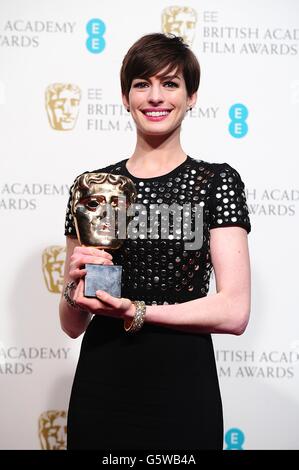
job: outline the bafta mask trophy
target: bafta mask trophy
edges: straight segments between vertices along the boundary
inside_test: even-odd
[[[128,222],[127,209],[135,200],[137,193],[134,183],[128,177],[107,173],[85,173],[76,180],[73,189],[72,214],[74,218],[77,235],[81,245],[91,247],[113,251],[119,248],[126,237],[126,231]],[[84,296],[89,297],[96,297],[95,293],[98,289],[105,291],[115,297],[121,297],[121,282],[122,266],[108,265],[86,264],[85,289]]]

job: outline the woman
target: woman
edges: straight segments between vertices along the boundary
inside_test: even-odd
[[[221,449],[223,441],[222,406],[210,333],[243,334],[248,321],[250,306],[250,272],[247,237],[250,227],[243,183],[237,171],[226,163],[214,164],[192,158],[185,153],[180,142],[181,125],[186,113],[195,105],[200,73],[198,60],[180,38],[151,33],[143,37],[131,47],[124,59],[121,71],[123,102],[135,121],[137,132],[136,147],[131,157],[96,171],[124,175],[132,179],[138,189],[138,199],[147,209],[153,204],[191,204],[193,220],[195,206],[203,209],[203,242],[200,248],[187,249],[179,230],[167,237],[150,237],[150,229],[147,238],[126,239],[122,247],[113,256],[105,251],[79,246],[69,204],[66,221],[67,249],[65,282],[66,294],[61,300],[60,313],[62,329],[73,339],[85,331],[71,396],[68,418],[68,449]],[[83,297],[85,263],[115,264],[123,266],[122,298],[115,298],[102,291],[97,291],[97,300]],[[215,272],[217,293],[207,296],[212,266]],[[144,306],[133,301],[144,301]]]

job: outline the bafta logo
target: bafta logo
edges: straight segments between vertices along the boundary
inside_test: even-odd
[[[66,83],[53,83],[46,88],[45,95],[45,103],[48,117],[51,127],[56,130],[65,131],[72,130],[75,126],[78,115],[81,96],[81,90],[77,85]]]
[[[65,260],[66,250],[64,246],[49,246],[43,251],[42,256],[42,265],[43,273],[47,288],[50,292],[55,293],[61,293],[63,288],[64,266]]]
[[[189,7],[173,6],[165,8],[162,12],[162,29],[163,33],[168,34],[170,33],[183,38],[185,43],[191,47],[194,39],[197,20],[197,13],[193,8]]]
[[[38,425],[38,431],[42,450],[65,450],[66,448],[67,427],[66,416],[66,412],[62,410],[49,410],[44,412],[39,416]]]

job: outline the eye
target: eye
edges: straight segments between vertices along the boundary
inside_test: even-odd
[[[120,209],[126,207],[126,198],[116,196],[111,198],[111,207]]]
[[[118,198],[114,198],[111,202],[111,206],[113,207],[117,207],[118,205]]]
[[[91,200],[86,203],[86,207],[91,210],[96,210],[97,206],[98,208],[99,202],[96,200]]]
[[[55,100],[54,102],[54,106],[55,108],[59,108],[63,107],[64,103],[64,100]]]
[[[172,81],[167,81],[166,83],[165,81],[163,85],[168,87],[171,88],[178,88],[179,85],[176,82]]]
[[[133,88],[145,88],[147,86],[147,82],[136,82],[133,86]]]

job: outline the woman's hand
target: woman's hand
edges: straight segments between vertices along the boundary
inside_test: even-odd
[[[82,267],[88,263],[92,264],[107,265],[113,265],[112,255],[107,252],[91,247],[76,246],[70,258],[69,271],[69,278],[72,280],[77,282],[85,276],[86,270]]]
[[[135,314],[135,307],[133,303],[129,299],[125,298],[117,298],[112,296],[106,292],[98,290],[96,293],[97,298],[88,298],[84,296],[84,283],[83,279],[80,279],[79,283],[74,293],[73,299],[83,310],[87,310],[91,313],[97,315],[103,315],[123,319],[132,319]]]
[[[110,316],[124,319],[129,318],[133,318],[135,313],[135,307],[129,299],[114,297],[103,291],[96,291],[97,298],[88,298],[84,296],[84,277],[86,274],[86,269],[83,268],[86,263],[102,265],[113,265],[112,256],[111,254],[105,251],[90,247],[76,246],[75,247],[69,261],[69,278],[78,284],[72,296],[73,300],[84,310],[88,311],[92,314]]]

